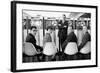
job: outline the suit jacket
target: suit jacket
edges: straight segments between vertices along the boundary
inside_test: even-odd
[[[36,40],[34,36],[30,33],[29,33],[26,38],[26,42],[32,43],[36,49],[40,49],[42,52],[42,48],[36,44]]]
[[[82,40],[82,41],[78,48],[79,50],[85,46],[88,41],[91,41],[91,37],[89,33],[87,32],[86,32],[83,37]]]
[[[75,34],[73,33],[75,32],[71,32],[67,37],[63,44],[62,45],[62,51],[66,50],[65,49],[65,48],[69,42],[76,42],[77,44],[77,38]]]
[[[59,31],[58,32],[58,36],[62,45],[63,41],[64,42],[67,37],[67,31],[68,25],[68,21],[65,21],[64,24],[61,20],[59,23],[60,24],[62,24],[58,26]]]

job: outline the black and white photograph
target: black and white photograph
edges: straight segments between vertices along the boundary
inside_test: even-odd
[[[23,26],[22,36],[23,40],[23,62],[39,62],[56,61],[61,61],[76,60],[80,60],[91,59],[91,13],[75,12],[66,12],[60,11],[62,12],[48,11],[42,11],[26,10],[22,10],[23,16],[22,20],[23,22],[22,26]]]
[[[14,41],[12,40],[13,45],[12,52],[12,61],[13,63],[12,68],[13,66],[12,71],[26,71],[33,70],[31,71],[42,70],[60,69],[75,68],[89,67],[93,67],[97,66],[97,32],[96,34],[97,30],[97,7],[95,6],[76,5],[64,4],[59,4],[45,3],[31,2],[27,2],[13,1],[12,4],[12,9],[13,15],[16,17],[12,17],[12,35],[14,35],[12,39],[16,39],[16,41]],[[16,26],[13,25],[15,24]]]

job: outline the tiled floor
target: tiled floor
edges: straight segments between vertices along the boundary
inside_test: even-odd
[[[41,62],[54,61],[63,61],[76,60],[82,60],[91,59],[91,54],[90,53],[88,54],[82,54],[78,53],[74,55],[69,55],[58,53],[54,56],[47,56],[42,54],[33,56],[28,56],[24,54],[23,55],[23,63],[34,62]]]

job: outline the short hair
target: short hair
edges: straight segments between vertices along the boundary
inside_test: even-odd
[[[30,29],[31,31],[33,28],[37,29],[37,27],[35,26],[31,26]]]
[[[49,26],[45,29],[48,31],[48,29],[54,30],[53,26]]]
[[[66,17],[66,15],[64,14],[62,15]]]

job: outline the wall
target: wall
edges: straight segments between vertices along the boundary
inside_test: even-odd
[[[0,38],[0,73],[11,73],[10,70],[10,52],[11,54],[10,50],[11,52],[10,47],[10,15],[11,17],[10,12],[10,1],[12,0],[1,0],[0,3],[0,35],[1,33]],[[98,5],[98,9],[100,6],[100,0],[32,0],[30,1],[45,2],[59,3],[72,4],[77,4],[92,5]],[[34,73],[53,73],[51,72],[57,73],[55,72],[62,73],[67,73],[65,72],[70,73],[68,72],[73,73],[98,73],[100,72],[100,68],[99,70],[100,67],[97,68],[91,68],[77,69],[72,69],[58,70],[45,71],[41,71],[35,72]],[[98,48],[98,52],[100,52],[100,45]],[[28,73],[32,73],[34,72],[26,72]],[[99,10],[98,14],[100,12],[100,8]],[[100,25],[98,25],[98,28],[100,27]],[[100,37],[99,33],[98,36],[99,37]],[[100,29],[98,30],[99,32],[100,30]],[[100,14],[98,15],[99,16],[100,16]],[[100,61],[100,58],[98,58],[99,59]],[[99,19],[100,19],[100,18],[97,18]],[[98,41],[99,40],[100,40],[99,38]],[[98,23],[99,24],[100,22]],[[100,41],[98,42],[99,43]],[[100,53],[99,54],[100,56]]]

